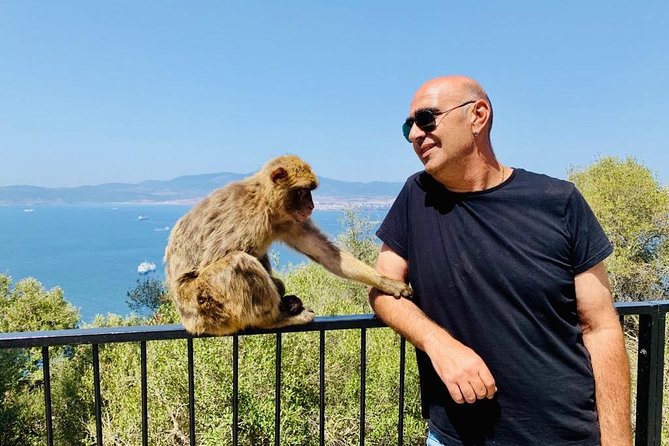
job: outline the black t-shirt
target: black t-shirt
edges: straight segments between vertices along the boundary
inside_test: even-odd
[[[463,445],[599,445],[599,430],[595,405],[594,381],[588,352],[584,346],[576,308],[574,276],[594,266],[611,254],[612,247],[587,203],[572,183],[515,168],[511,177],[497,187],[478,192],[456,193],[448,190],[424,171],[409,178],[377,233],[380,239],[409,263],[408,277],[415,293],[414,302],[433,320],[482,357],[495,379],[498,391],[494,399],[459,405],[454,402],[423,351],[417,350],[423,412],[432,429],[445,444]]]

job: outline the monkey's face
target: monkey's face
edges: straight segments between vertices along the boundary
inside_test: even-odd
[[[314,208],[314,206],[311,194],[311,188],[298,187],[290,190],[289,193],[287,203],[287,210],[297,222],[302,223],[306,221],[310,216]]]

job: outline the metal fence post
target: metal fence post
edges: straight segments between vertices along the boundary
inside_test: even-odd
[[[666,312],[658,305],[653,307],[649,314],[641,314],[639,318],[639,335],[637,381],[637,404],[635,446],[660,446],[662,422],[663,384],[665,330]]]

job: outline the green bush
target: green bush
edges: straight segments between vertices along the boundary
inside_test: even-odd
[[[633,301],[669,299],[669,190],[661,185],[656,176],[647,168],[631,158],[623,160],[613,157],[604,157],[585,169],[572,169],[569,175],[569,180],[574,182],[587,200],[615,248],[613,253],[606,262],[613,293],[617,301]]]
[[[42,358],[41,349],[0,350],[0,434],[0,446],[43,445],[45,434]],[[79,317],[78,311],[65,300],[61,289],[57,288],[47,291],[36,279],[30,278],[19,281],[14,287],[9,276],[0,275],[0,332],[31,331],[66,329],[76,327]],[[50,353],[50,363],[56,365],[68,360],[69,350],[62,348],[51,348]]]

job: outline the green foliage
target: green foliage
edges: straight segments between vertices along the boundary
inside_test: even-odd
[[[650,170],[631,158],[623,161],[613,157],[604,157],[586,169],[572,169],[569,175],[569,180],[574,182],[587,200],[615,248],[613,255],[607,261],[607,267],[611,281],[612,289],[617,300],[622,301],[660,300],[669,298],[669,191],[662,186]]]
[[[148,315],[155,314],[165,299],[166,300],[167,294],[166,287],[162,281],[149,277],[137,279],[136,285],[127,291],[127,297],[126,302],[130,309],[141,314]]]
[[[79,319],[78,310],[65,300],[63,292],[59,287],[46,291],[40,282],[32,278],[22,280],[12,289],[10,279],[6,276],[0,276],[0,299],[0,331],[6,332],[23,331],[57,330],[75,327]]]
[[[29,350],[0,350],[0,431],[2,435],[0,445],[5,446],[43,444],[44,434],[44,403],[42,387],[43,377],[41,363],[42,358],[39,348]],[[75,328],[79,319],[78,311],[64,299],[62,290],[57,287],[47,292],[37,280],[30,278],[19,281],[13,288],[11,278],[0,274],[0,331],[4,332],[49,330]],[[57,364],[67,359],[64,348],[51,348],[51,364]]]
[[[351,253],[359,259],[368,264],[373,264],[378,256],[379,248],[372,233],[373,225],[369,220],[361,217],[352,210],[348,209],[344,211],[344,217],[339,221],[343,229],[338,241]]]

